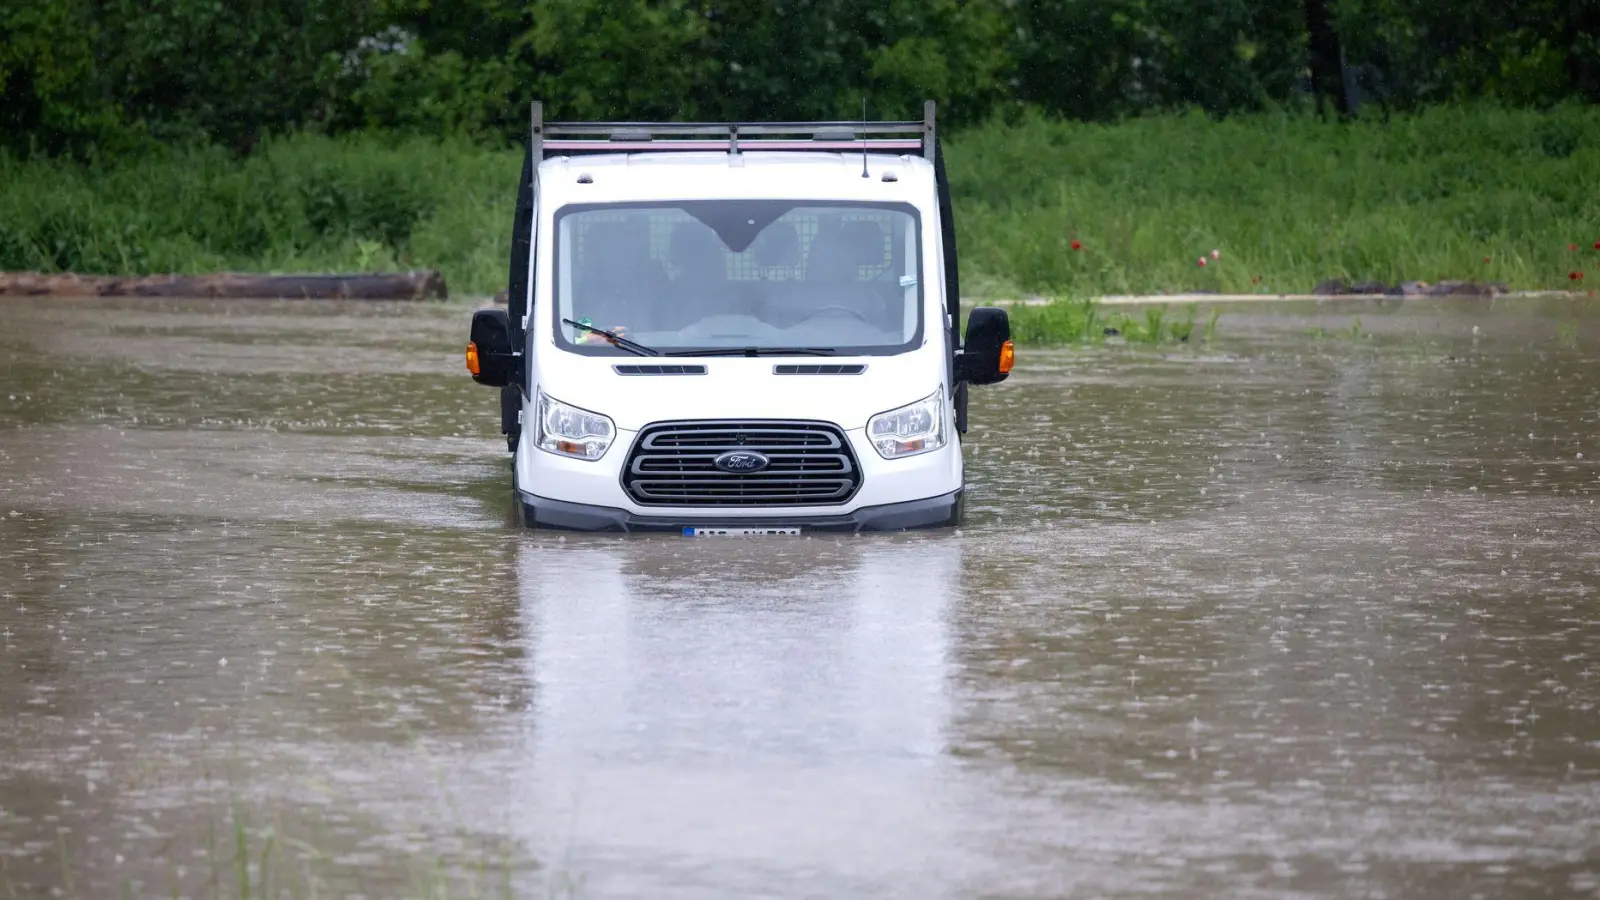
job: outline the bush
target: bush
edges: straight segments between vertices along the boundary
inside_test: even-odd
[[[308,135],[266,142],[257,153],[242,161],[217,148],[181,150],[120,165],[93,167],[44,160],[20,161],[0,155],[0,269],[108,273],[346,270],[365,259],[364,269],[440,265],[454,288],[488,293],[502,288],[518,162],[510,153],[486,150],[464,141],[386,140],[375,136],[336,139]],[[471,269],[457,265],[457,260],[474,260]]]

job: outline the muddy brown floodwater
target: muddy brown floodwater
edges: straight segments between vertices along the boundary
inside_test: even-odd
[[[459,371],[467,307],[16,299],[0,303],[0,896],[890,897],[1571,897],[1600,892],[1600,314],[1570,301],[1228,312],[1212,346],[1025,351],[1011,381],[976,394],[969,446],[970,520],[960,531],[901,536],[705,541],[531,535],[509,525],[509,474],[492,395]]]

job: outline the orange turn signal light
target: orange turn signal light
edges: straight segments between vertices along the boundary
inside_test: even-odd
[[[476,376],[480,374],[480,363],[478,351],[474,341],[468,343],[465,354],[466,367],[471,375]]]
[[[998,363],[998,371],[1002,374],[1008,374],[1012,369],[1014,364],[1015,354],[1013,342],[1008,339],[1001,344]]]

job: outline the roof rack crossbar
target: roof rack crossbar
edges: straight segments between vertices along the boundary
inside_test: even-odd
[[[542,145],[544,150],[551,152],[574,150],[623,152],[621,151],[690,151],[723,150],[736,153],[746,150],[859,150],[864,148],[873,151],[922,151],[925,145],[917,139],[901,140],[869,139],[865,141],[845,138],[835,139],[828,138],[791,140],[771,139],[740,139],[736,138],[656,140],[620,137],[613,139],[600,138],[574,139],[556,138],[545,140]]]
[[[745,150],[833,150],[837,149],[888,150],[919,150],[930,161],[936,154],[935,103],[925,102],[922,121],[721,122],[545,122],[542,102],[532,102],[530,149],[536,159],[543,160],[548,153],[575,152],[585,153],[647,151],[723,150],[736,155]]]
[[[737,123],[659,123],[637,122],[548,122],[544,124],[544,133],[549,136],[608,135],[618,132],[627,132],[630,136],[643,133],[651,135],[718,136],[722,137],[850,132],[855,135],[866,134],[918,134],[925,131],[925,123],[921,122],[856,122]]]

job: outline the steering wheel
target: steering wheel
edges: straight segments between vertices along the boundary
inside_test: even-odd
[[[872,321],[859,311],[843,305],[829,305],[818,308],[805,317],[807,319],[816,318],[826,313],[833,312],[842,313],[856,318],[862,322],[871,325]]]

